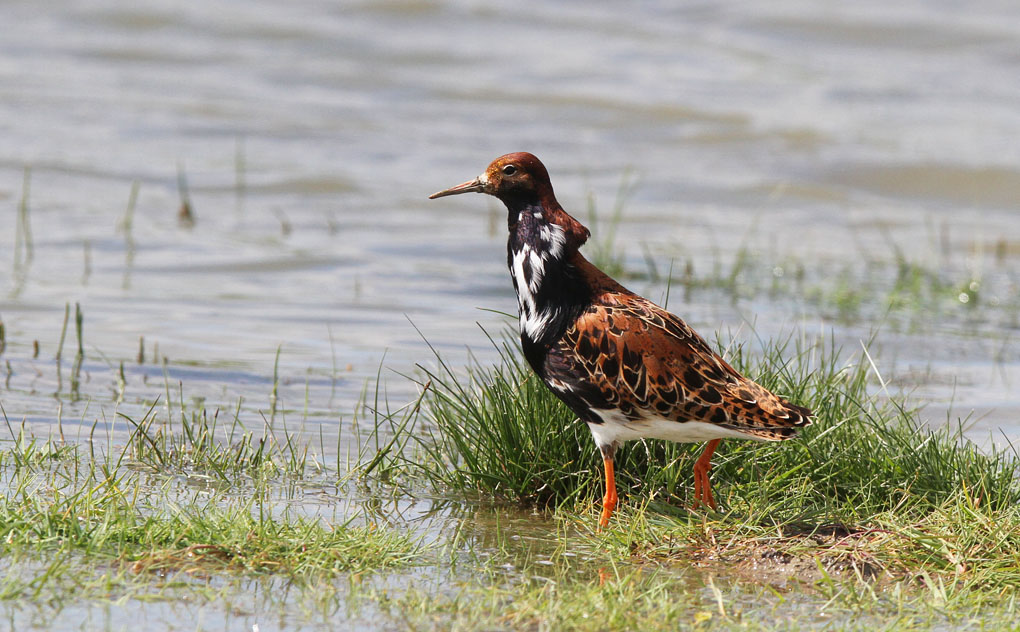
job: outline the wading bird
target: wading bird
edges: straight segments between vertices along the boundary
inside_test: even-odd
[[[545,166],[534,155],[521,152],[497,157],[478,178],[430,195],[430,199],[471,192],[493,195],[506,205],[509,232],[507,262],[519,302],[519,326],[523,353],[530,366],[554,394],[587,424],[604,460],[606,489],[599,525],[606,527],[618,501],[614,473],[614,455],[622,442],[642,437],[684,442],[709,441],[694,467],[695,501],[716,508],[708,477],[713,453],[722,438],[781,440],[792,438],[799,428],[810,423],[811,411],[776,395],[736,371],[681,319],[630,291],[586,260],[579,251],[591,232],[558,204]]]

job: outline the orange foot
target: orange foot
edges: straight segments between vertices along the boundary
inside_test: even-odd
[[[711,457],[722,439],[715,439],[708,442],[700,457],[693,466],[694,480],[694,491],[695,499],[693,505],[695,509],[701,504],[705,504],[712,509],[716,509],[716,504],[712,494],[708,473],[711,468]]]
[[[599,526],[599,530],[606,528],[617,504],[618,499],[615,482],[614,467],[614,461],[610,458],[605,458],[604,462],[606,481],[606,492],[603,501],[603,510],[600,517]]]

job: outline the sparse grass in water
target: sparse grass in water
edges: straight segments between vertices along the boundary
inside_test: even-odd
[[[157,401],[139,421],[124,414],[120,415],[134,427],[126,454],[137,463],[146,465],[154,471],[169,469],[212,475],[227,485],[243,476],[259,482],[278,475],[301,477],[306,471],[308,460],[307,446],[299,448],[289,435],[284,445],[279,444],[268,429],[260,437],[244,428],[240,421],[241,403],[239,399],[228,428],[219,428],[219,411],[209,412],[203,409],[193,411],[181,410],[176,424],[159,423],[155,414]]]
[[[95,459],[75,447],[42,441],[11,431],[12,439],[0,453],[0,474],[5,492],[0,498],[0,551],[6,560],[74,558],[118,566],[134,573],[164,572],[250,574],[271,573],[301,580],[417,563],[424,546],[408,534],[373,524],[354,525],[355,517],[336,525],[276,511],[258,488],[252,497],[200,493],[178,488],[174,478],[154,477],[122,467],[124,454]],[[25,591],[41,589],[36,583],[14,591],[18,584],[6,583],[0,591],[8,599],[26,597]]]
[[[996,317],[1004,328],[1015,327],[1020,310],[1015,277],[1004,258],[997,261],[998,271],[986,279],[971,265],[965,269],[942,259],[933,263],[911,259],[893,243],[887,256],[856,258],[853,264],[817,259],[807,263],[789,254],[782,260],[769,260],[760,253],[772,250],[746,242],[733,250],[732,259],[727,261],[718,250],[709,263],[697,266],[688,258],[678,282],[684,287],[684,298],[689,301],[695,291],[716,292],[734,303],[764,295],[773,300],[789,299],[800,302],[804,299],[824,316],[843,323],[882,318],[893,326],[901,322],[911,327],[930,323],[934,320],[966,321],[975,317],[981,308]],[[658,278],[654,264],[647,264],[648,271],[626,267],[623,253],[615,249],[615,239],[611,230],[609,237],[592,245],[593,261],[625,282]],[[669,249],[670,258],[683,251],[680,246]],[[653,258],[646,251],[645,260]]]
[[[177,215],[178,221],[178,225],[183,228],[192,228],[196,220],[188,186],[187,177],[183,162],[178,162],[177,169],[177,176],[178,192],[180,199],[180,204]]]
[[[616,241],[617,233],[623,214],[623,210],[628,197],[633,190],[634,186],[629,172],[625,172],[618,188],[612,211],[607,221],[603,225],[598,213],[594,194],[588,194],[587,203],[589,225],[592,235],[588,243],[588,249],[592,262],[611,276],[620,276],[625,274],[624,257],[624,252],[617,247]]]
[[[165,404],[158,397],[141,416],[117,413],[133,429],[123,448],[90,436],[85,444],[65,444],[61,428],[59,441],[32,438],[25,425],[12,425],[3,410],[3,422],[9,439],[0,441],[0,556],[5,562],[6,579],[0,581],[0,599],[20,600],[45,595],[57,602],[84,598],[104,599],[111,591],[147,600],[176,586],[171,599],[213,598],[205,582],[191,580],[192,575],[246,578],[268,574],[315,586],[378,569],[420,564],[429,547],[403,529],[383,526],[384,518],[361,511],[343,512],[329,521],[292,514],[287,501],[275,497],[299,486],[344,492],[358,473],[357,463],[369,462],[371,437],[353,436],[357,450],[342,472],[338,440],[337,472],[328,472],[297,437],[261,418],[254,433],[244,426],[241,400],[223,424],[218,411],[205,410],[201,400],[186,406],[182,384],[173,396],[167,379]],[[376,431],[384,432],[388,425],[377,413],[370,418]],[[390,435],[375,438],[375,444],[394,441]],[[389,423],[400,424],[400,408]],[[187,578],[181,582],[163,580],[177,575]],[[79,324],[78,347],[83,344]]]
[[[123,233],[125,244],[125,257],[124,270],[122,278],[122,288],[126,290],[130,288],[131,275],[137,248],[133,233],[134,219],[134,214],[140,187],[140,183],[135,179],[132,183],[124,215],[117,225],[118,231]]]
[[[22,195],[19,202],[16,228],[15,233],[14,267],[16,270],[22,266],[31,263],[34,257],[34,241],[32,236],[29,201],[31,177],[31,168],[27,166],[24,168]]]
[[[78,347],[71,370],[70,381],[71,395],[73,399],[77,399],[80,394],[80,372],[85,357],[83,340],[84,318],[80,304],[75,303],[75,324]],[[65,307],[65,328],[66,326],[66,320],[67,310]],[[63,339],[63,331],[61,337],[61,348]],[[58,357],[58,371],[59,369],[59,355]]]

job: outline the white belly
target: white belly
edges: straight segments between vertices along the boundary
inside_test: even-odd
[[[697,421],[680,422],[659,417],[648,417],[636,420],[629,420],[617,410],[593,410],[603,420],[602,424],[587,424],[598,446],[618,444],[630,440],[641,438],[662,439],[681,443],[706,441],[723,438],[760,439],[742,432],[710,423]]]

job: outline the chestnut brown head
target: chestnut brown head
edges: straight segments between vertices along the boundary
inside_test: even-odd
[[[513,232],[521,212],[529,208],[540,208],[545,221],[560,226],[564,231],[568,251],[574,251],[586,241],[590,233],[587,228],[563,210],[556,200],[547,170],[538,157],[526,152],[518,152],[504,155],[496,159],[475,179],[432,194],[430,199],[471,192],[485,193],[496,197],[504,203],[508,210],[508,226]]]
[[[555,205],[555,198],[547,170],[538,158],[528,152],[518,152],[504,155],[494,160],[483,173],[473,180],[430,195],[430,199],[470,192],[478,192],[493,195],[508,204],[519,202],[550,202]]]

